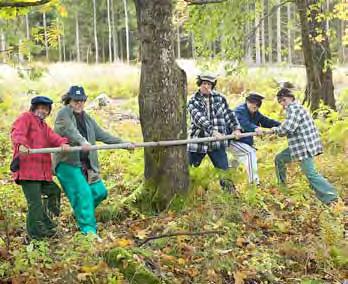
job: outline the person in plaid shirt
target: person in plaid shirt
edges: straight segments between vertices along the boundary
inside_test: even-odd
[[[30,110],[20,115],[13,124],[11,132],[11,138],[14,150],[13,159],[11,166],[14,181],[22,186],[28,206],[27,220],[26,221],[29,238],[36,239],[54,236],[56,226],[45,211],[42,202],[42,195],[46,195],[48,211],[52,214],[58,216],[60,212],[60,190],[56,183],[52,181],[51,158],[51,154],[34,154],[28,155],[29,149],[34,148],[56,147],[60,146],[65,150],[69,149],[68,140],[55,133],[44,121],[51,111],[52,100],[46,97],[39,96],[32,99]]]
[[[322,153],[323,149],[318,130],[317,129],[312,118],[302,105],[296,102],[293,93],[288,88],[282,88],[277,94],[278,101],[286,111],[286,120],[279,126],[271,129],[279,136],[287,136],[288,140],[288,148],[277,154],[275,159],[276,175],[280,184],[285,185],[286,181],[286,164],[292,161],[296,160],[300,161],[302,171],[306,176],[311,186],[314,190],[319,200],[326,204],[328,204],[337,200],[337,193],[335,188],[322,176],[316,171],[313,160],[313,157]]]
[[[228,129],[232,129],[233,133],[238,137],[241,132],[241,128],[237,119],[232,110],[229,109],[226,99],[221,94],[214,90],[217,81],[215,76],[208,74],[203,74],[198,76],[197,83],[199,90],[193,95],[188,104],[188,110],[191,118],[190,135],[190,139],[208,137],[215,137],[220,138],[227,134]],[[215,168],[221,169],[225,171],[228,169],[228,162],[227,155],[225,150],[228,145],[228,139],[219,141],[204,143],[192,143],[188,144],[189,162],[192,166],[198,167],[205,156],[208,155]],[[229,182],[226,180],[220,180],[220,183],[223,188],[233,189],[233,183]]]

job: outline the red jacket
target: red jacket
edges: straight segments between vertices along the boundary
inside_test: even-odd
[[[57,147],[68,142],[67,138],[64,138],[53,132],[53,131],[45,122],[41,120],[31,112],[25,112],[19,116],[12,126],[11,137],[13,145],[14,153],[13,157],[16,157],[19,153],[19,145],[23,145],[29,148],[35,149],[36,148]],[[29,154],[31,155],[19,154],[19,170],[13,174],[14,181],[21,180],[52,181],[51,154]]]

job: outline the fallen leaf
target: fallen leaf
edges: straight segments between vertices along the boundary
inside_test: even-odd
[[[241,271],[235,271],[234,273],[233,271],[233,275],[235,282],[235,284],[244,284],[244,280],[247,278],[247,274],[245,272]]]
[[[113,242],[114,245],[118,247],[123,247],[121,248],[132,246],[134,244],[133,240],[127,239],[121,238],[123,239],[119,239]]]

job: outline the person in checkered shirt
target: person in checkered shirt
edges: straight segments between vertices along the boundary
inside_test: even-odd
[[[299,161],[302,171],[306,176],[318,199],[325,204],[329,204],[337,200],[337,193],[335,188],[322,176],[316,171],[314,164],[313,157],[322,153],[323,149],[319,133],[315,125],[313,120],[306,109],[296,101],[292,91],[286,88],[281,88],[277,95],[278,101],[286,111],[286,119],[280,126],[272,128],[273,132],[279,136],[287,136],[288,140],[288,148],[276,155],[275,160],[276,173],[279,184],[284,185],[286,184],[286,165],[292,161]]]
[[[221,94],[214,90],[217,81],[216,77],[210,74],[202,74],[198,76],[197,83],[199,90],[193,95],[188,104],[188,110],[191,118],[190,135],[191,139],[197,138],[212,137],[220,138],[227,134],[229,129],[238,137],[241,133],[241,128],[239,123],[232,110],[229,109],[226,99]],[[228,162],[227,155],[225,150],[228,145],[228,140],[222,140],[218,141],[205,143],[194,143],[188,144],[189,162],[191,166],[198,167],[205,156],[208,155],[215,168],[221,169],[227,172],[228,168]],[[233,192],[234,188],[233,181],[227,179],[220,179],[221,187]]]

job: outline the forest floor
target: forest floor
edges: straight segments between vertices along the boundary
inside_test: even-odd
[[[322,131],[326,153],[316,158],[317,169],[335,185],[342,199],[332,208],[318,202],[296,162],[288,167],[289,185],[287,189],[277,188],[274,170],[274,156],[287,146],[286,139],[271,137],[256,138],[261,186],[257,188],[248,185],[245,171],[242,167],[231,169],[230,174],[237,186],[237,191],[233,194],[221,191],[218,181],[218,173],[207,159],[199,168],[190,169],[191,186],[188,193],[175,199],[168,210],[158,215],[140,213],[127,197],[141,187],[143,174],[143,150],[135,150],[133,154],[123,150],[99,151],[103,179],[109,191],[109,196],[98,208],[96,214],[102,243],[78,233],[66,195],[62,194],[62,213],[60,217],[58,238],[25,244],[25,223],[26,203],[21,189],[11,181],[9,170],[11,155],[9,133],[11,124],[21,111],[26,110],[33,94],[29,90],[54,98],[56,105],[48,122],[51,126],[59,106],[59,98],[71,83],[80,82],[85,86],[91,100],[101,93],[106,93],[113,101],[105,107],[91,107],[89,111],[106,130],[129,141],[142,141],[136,96],[139,74],[137,69],[126,69],[126,73],[111,71],[109,67],[83,67],[84,75],[76,75],[83,69],[78,65],[75,70],[55,72],[56,67],[34,82],[14,75],[0,77],[0,204],[0,283],[226,283],[301,283],[305,284],[342,283],[348,279],[348,220],[345,202],[348,198],[348,158],[343,151],[340,124],[348,118],[332,116],[317,120],[318,126]],[[276,119],[282,119],[283,115],[279,106],[273,99],[276,87],[274,81],[285,77],[303,87],[303,83],[300,72],[285,69],[267,73],[248,75],[219,79],[218,86],[226,95],[232,108],[244,100],[239,90],[256,89],[267,96],[262,112]],[[336,76],[337,84],[345,85],[348,81],[342,72]],[[191,77],[189,83],[190,92],[195,89],[194,81]]]

